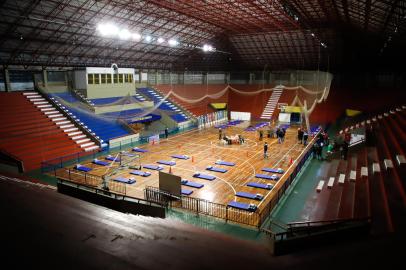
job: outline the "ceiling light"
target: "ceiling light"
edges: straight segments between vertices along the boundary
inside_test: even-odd
[[[310,36],[315,37],[315,34],[313,33],[310,34],[312,35]]]
[[[214,49],[211,45],[205,44],[204,46],[203,44],[202,50],[205,52],[209,52],[214,51]]]
[[[100,24],[97,26],[97,30],[99,31],[101,35],[106,36],[113,36],[117,34],[119,30],[118,29],[115,25],[107,23],[108,24]]]
[[[120,39],[125,40],[129,39],[132,35],[131,34],[127,29],[124,29],[120,31],[118,35]]]
[[[146,43],[147,42],[151,42],[152,38],[151,36],[147,35],[145,38]]]
[[[157,42],[160,44],[166,41],[164,40],[166,39],[164,39],[160,37],[160,38],[157,39]]]
[[[180,43],[178,41],[174,39],[170,39],[168,42],[169,45],[172,46],[176,46]]]
[[[132,35],[132,39],[136,41],[140,41],[142,37],[141,36],[141,35],[137,33],[133,33]]]

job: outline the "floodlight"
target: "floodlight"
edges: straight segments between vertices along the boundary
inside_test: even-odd
[[[108,23],[104,24],[99,24],[97,28],[97,29],[103,37],[104,36],[113,36],[117,34],[119,30],[118,29],[115,25]]]
[[[131,33],[126,29],[122,29],[119,33],[118,35],[120,39],[125,40],[129,39],[131,37]]]
[[[168,42],[169,45],[172,46],[176,46],[180,43],[178,41],[174,39],[170,39]]]

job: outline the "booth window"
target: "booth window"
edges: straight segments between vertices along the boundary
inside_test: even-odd
[[[100,74],[94,74],[94,84],[100,84]]]
[[[93,75],[95,74],[88,74],[88,84],[94,84],[94,78]]]
[[[106,76],[106,80],[107,84],[111,84],[112,82],[112,75],[110,74],[106,74],[107,78]]]
[[[114,83],[117,84],[118,84],[118,74],[114,74]]]
[[[101,84],[106,84],[106,75],[108,74],[101,74]]]

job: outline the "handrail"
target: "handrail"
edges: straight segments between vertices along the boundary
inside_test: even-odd
[[[312,226],[312,224],[333,224],[350,222],[367,221],[371,219],[372,218],[368,216],[368,217],[359,218],[351,219],[335,219],[327,220],[311,221],[307,221],[291,222],[286,224],[287,226],[291,228],[296,226],[303,225]]]
[[[75,126],[76,127],[83,132],[94,141],[95,141],[97,145],[101,147],[102,143],[100,139],[96,136],[96,134],[91,132],[81,124],[78,121],[78,120],[72,117],[72,113],[69,113],[67,109],[64,110],[58,103],[54,98],[50,98],[46,93],[45,91],[41,89],[42,88],[37,85],[35,85],[35,89],[37,90],[40,95],[53,105],[54,108],[56,109],[72,122]]]

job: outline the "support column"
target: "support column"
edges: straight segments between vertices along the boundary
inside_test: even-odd
[[[248,84],[252,84],[254,79],[255,74],[253,73],[249,73],[249,79]]]
[[[225,74],[225,84],[230,84],[230,76],[231,78],[230,72],[226,73]]]
[[[11,90],[11,86],[9,74],[9,70],[6,68],[3,69],[4,82],[5,88],[5,92],[10,92]]]
[[[48,84],[47,71],[48,70],[44,69],[42,71],[43,83],[43,85],[46,89],[48,86]]]

